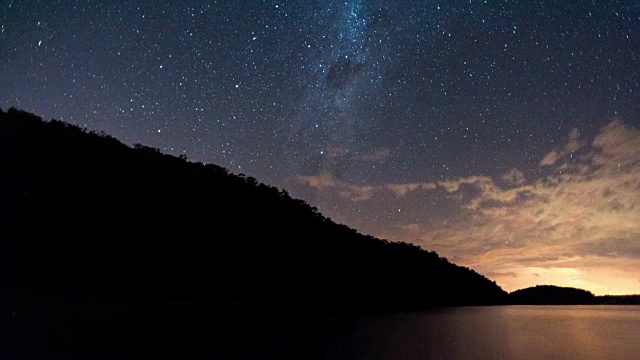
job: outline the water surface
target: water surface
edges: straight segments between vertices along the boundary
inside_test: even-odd
[[[322,350],[322,357],[329,359],[636,359],[640,357],[640,306],[499,306],[495,307],[470,307],[441,309],[415,314],[391,315],[373,318],[353,320],[345,324],[327,339],[327,347]]]

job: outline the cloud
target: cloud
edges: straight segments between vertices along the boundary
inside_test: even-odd
[[[342,148],[334,147],[329,147],[326,153],[328,158],[341,158],[348,155],[349,154],[348,150]]]
[[[552,151],[546,155],[540,163],[540,165],[545,166],[553,166],[560,156],[560,154],[556,151]]]
[[[326,176],[301,178],[312,187],[326,191],[330,189],[355,202],[366,200],[375,207],[382,198],[389,208],[416,208],[414,220],[401,224],[402,218],[394,218],[396,227],[383,222],[376,228],[374,235],[394,240],[410,241],[432,250],[462,265],[471,267],[484,274],[494,274],[500,285],[510,291],[544,282],[567,286],[581,286],[596,293],[619,292],[640,292],[637,282],[628,280],[640,278],[640,270],[637,265],[640,260],[640,130],[625,127],[620,121],[614,121],[606,126],[592,139],[583,139],[577,130],[572,130],[564,146],[547,154],[539,163],[545,166],[537,177],[526,178],[521,170],[513,169],[495,178],[488,176],[474,176],[409,183],[394,183],[375,186],[352,186]],[[442,204],[428,209],[425,204],[436,198],[458,207],[457,217],[439,214],[446,207]],[[396,195],[392,198],[383,197],[384,193]]]
[[[367,161],[382,161],[386,159],[390,154],[390,150],[387,148],[379,148],[370,153],[364,154],[361,155],[356,158]]]
[[[527,182],[523,172],[518,170],[514,168],[508,172],[503,175],[502,178],[504,180],[512,185],[520,186]]]
[[[578,129],[573,128],[569,135],[569,139],[566,146],[565,147],[565,152],[576,152],[580,150],[584,145],[585,144],[580,138],[580,134],[578,130]]]
[[[595,256],[616,258],[626,257],[640,260],[640,238],[624,238],[620,239],[610,239],[600,242],[577,243],[573,249],[576,253],[586,256],[595,255]]]
[[[615,121],[605,127],[603,131],[594,139],[593,146],[600,150],[595,155],[593,159],[594,165],[602,167],[601,172],[608,174],[634,173],[640,169],[640,130],[626,129],[621,121]]]
[[[392,192],[397,196],[403,196],[410,192],[421,189],[426,190],[431,190],[436,188],[437,184],[434,182],[428,182],[424,183],[420,183],[400,184],[388,184],[383,187]]]
[[[303,183],[313,188],[318,191],[337,191],[342,197],[355,202],[363,201],[371,199],[376,188],[373,186],[354,186],[341,181],[329,174],[321,174],[323,175],[311,176],[299,176],[295,179],[300,183]]]
[[[348,186],[344,189],[340,190],[340,194],[345,198],[358,202],[359,201],[363,201],[371,199],[376,188],[372,186]]]
[[[568,141],[566,145],[559,151],[553,151],[549,153],[544,157],[540,163],[540,165],[545,166],[551,166],[555,165],[558,160],[568,155],[572,156],[576,152],[580,150],[585,146],[585,142],[580,137],[580,132],[576,129],[572,129],[568,137]]]
[[[510,271],[506,272],[490,272],[484,275],[491,278],[499,278],[510,277],[517,278],[518,276],[515,272]]]
[[[452,253],[466,265],[492,269],[525,269],[533,267],[547,269],[546,276],[566,285],[580,285],[598,289],[607,288],[589,279],[595,277],[593,270],[637,277],[640,271],[629,265],[640,260],[640,130],[626,128],[619,122],[613,122],[601,130],[590,144],[580,140],[577,130],[571,132],[567,145],[559,152],[550,152],[541,163],[554,167],[553,175],[538,179],[528,185],[517,169],[502,176],[517,187],[502,190],[491,178],[470,177],[449,182],[444,188],[451,192],[457,191],[460,184],[470,184],[480,192],[464,206],[473,211],[474,216],[465,223],[422,231],[418,240],[427,247],[445,242],[450,246],[442,250]],[[574,269],[579,271],[566,278],[567,270],[552,271],[553,269]],[[572,156],[578,151],[582,151],[580,156]],[[532,284],[540,281],[532,279]],[[625,283],[619,278],[618,283]]]

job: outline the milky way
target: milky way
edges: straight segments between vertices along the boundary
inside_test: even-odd
[[[0,2],[0,108],[16,107],[111,134],[128,144],[141,143],[200,162],[214,163],[281,188],[319,208],[323,213],[362,232],[395,240],[411,241],[491,277],[508,290],[540,283],[585,287],[597,293],[640,292],[640,250],[638,189],[633,179],[638,175],[640,112],[640,5],[635,1],[528,2],[510,1],[216,1],[12,1]]]

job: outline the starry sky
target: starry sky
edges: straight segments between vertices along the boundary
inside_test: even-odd
[[[199,162],[214,163],[278,187],[320,209],[326,216],[377,237],[414,243],[487,276],[508,291],[539,284],[581,287],[597,294],[640,293],[640,5],[635,1],[558,1],[308,0],[134,1],[112,0],[0,0],[0,108],[14,107],[110,134],[128,144],[140,143]]]

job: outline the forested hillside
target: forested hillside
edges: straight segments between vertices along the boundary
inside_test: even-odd
[[[343,225],[336,224],[303,201],[291,198],[285,191],[260,183],[252,177],[233,175],[222,167],[189,162],[184,159],[162,154],[156,149],[138,145],[133,150],[108,135],[92,133],[60,121],[44,122],[35,115],[11,109],[0,114],[0,141],[2,152],[2,231],[11,274],[8,284],[12,287],[41,287],[67,289],[181,290],[214,293],[231,301],[286,304],[332,309],[412,309],[438,305],[488,304],[500,302],[505,293],[495,284],[471,270],[450,263],[436,254],[410,244],[390,242],[363,235]]]
[[[252,177],[232,174],[220,166],[190,162],[141,145],[132,148],[107,135],[93,133],[60,121],[46,122],[32,114],[13,109],[0,113],[0,240],[1,244],[0,305],[10,311],[5,315],[12,327],[8,357],[34,358],[97,358],[138,358],[145,356],[176,358],[210,356],[214,358],[281,358],[285,352],[312,348],[304,334],[327,322],[321,319],[394,311],[408,311],[440,306],[505,303],[507,294],[495,283],[469,269],[452,264],[437,254],[407,243],[391,242],[363,235],[344,225],[336,224],[303,201],[289,197],[288,192],[260,183]]]

